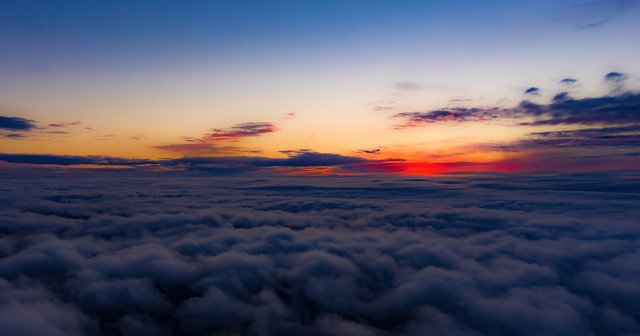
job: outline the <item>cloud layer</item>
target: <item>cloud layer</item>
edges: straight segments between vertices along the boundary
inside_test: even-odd
[[[380,165],[384,165],[393,162],[404,162],[400,159],[392,159],[370,160],[359,157],[328,153],[320,153],[308,150],[288,150],[283,152],[289,156],[285,158],[272,158],[256,156],[187,157],[175,159],[154,160],[150,159],[135,159],[101,156],[72,156],[41,154],[16,154],[0,153],[0,161],[12,164],[23,164],[39,166],[47,166],[51,165],[62,166],[93,165],[105,167],[124,166],[140,170],[160,172],[173,171],[179,172],[190,171],[231,174],[236,174],[260,171],[264,173],[279,173],[281,168],[297,168],[326,167],[334,169],[334,174],[343,171],[357,171],[362,172],[381,171]]]
[[[374,178],[304,178],[290,177],[212,178],[66,177],[31,179],[3,178],[0,205],[0,330],[15,335],[121,334],[126,335],[214,334],[239,335],[628,335],[640,333],[640,291],[637,262],[640,257],[640,181],[636,173],[547,176],[481,175],[432,179]]]

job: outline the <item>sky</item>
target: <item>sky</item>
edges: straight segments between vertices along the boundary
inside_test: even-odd
[[[619,170],[640,169],[640,45],[633,39],[640,31],[640,0],[597,1],[413,1],[409,0],[291,1],[0,1],[0,7],[0,161],[2,166],[122,167],[159,170],[190,169],[224,172],[271,171],[286,173],[348,174],[369,173],[427,174],[450,171]]]

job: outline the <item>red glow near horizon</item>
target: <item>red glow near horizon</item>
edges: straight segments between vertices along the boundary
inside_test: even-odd
[[[366,169],[370,171],[376,171],[401,175],[430,175],[451,172],[511,172],[524,170],[522,166],[516,164],[499,162],[450,162],[445,163],[413,162],[387,162],[375,164],[366,164]]]

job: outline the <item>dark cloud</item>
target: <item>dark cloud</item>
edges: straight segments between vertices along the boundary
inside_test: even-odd
[[[165,167],[185,167],[192,170],[203,171],[214,173],[234,174],[260,171],[264,173],[278,173],[278,168],[298,168],[331,167],[341,170],[358,170],[367,171],[367,165],[379,161],[369,160],[358,157],[327,153],[321,153],[305,150],[286,151],[290,157],[284,158],[246,157],[237,156],[233,157],[196,157],[162,161],[158,163]]]
[[[363,163],[367,161],[359,157],[345,156],[337,154],[312,152],[310,151],[306,151],[285,159],[270,159],[263,161],[266,166],[296,166],[300,167],[309,166],[329,166],[346,165]]]
[[[604,78],[606,82],[620,83],[627,80],[628,78],[629,77],[625,74],[617,72],[614,71],[614,72],[607,73]]]
[[[0,116],[0,130],[21,131],[28,131],[36,128],[34,121],[18,117],[12,117]]]
[[[377,149],[360,149],[356,151],[357,153],[370,154],[379,154],[381,153],[381,149],[379,148],[375,148]]]
[[[213,129],[211,133],[204,136],[203,140],[210,141],[235,141],[244,137],[252,137],[274,132],[276,131],[276,127],[272,123],[266,122],[247,122],[232,126],[232,127],[224,129]]]
[[[569,86],[575,85],[578,81],[577,79],[569,77],[566,77],[559,81],[559,83],[564,85]]]
[[[636,218],[640,217],[640,181],[634,172],[615,173],[514,175],[510,174],[482,174],[421,179],[397,177],[245,177],[191,178],[163,176],[104,177],[3,178],[0,213],[0,329],[10,335],[90,335],[109,334],[172,335],[428,335],[632,335],[640,333],[638,268],[640,234]],[[324,157],[325,163],[337,158]]]
[[[328,153],[321,153],[309,150],[288,150],[282,152],[288,154],[287,158],[271,158],[256,156],[203,156],[185,157],[177,159],[161,159],[157,160],[143,159],[134,159],[99,156],[69,156],[42,154],[0,154],[0,161],[16,164],[72,166],[77,165],[92,165],[108,167],[113,166],[124,166],[149,172],[154,171],[158,172],[179,171],[187,170],[223,174],[237,174],[251,172],[279,174],[278,168],[301,168],[328,167],[333,168],[335,172],[345,171],[352,172],[357,171],[362,172],[377,171],[383,168],[382,165],[392,162],[401,162],[401,159],[370,160],[359,157]],[[243,150],[234,148],[222,147],[218,149],[212,149],[226,152]],[[200,143],[184,145],[197,145],[190,154],[198,154]],[[209,149],[208,145],[205,150]]]
[[[613,127],[597,128],[590,128],[573,130],[555,131],[539,132],[531,133],[530,135],[548,138],[569,138],[582,137],[589,138],[606,139],[611,137],[623,135],[640,134],[640,125],[632,125],[628,126]]]
[[[562,93],[557,95],[550,104],[545,105],[528,102],[524,102],[519,105],[518,112],[523,116],[530,117],[534,117],[538,120],[531,122],[520,123],[523,125],[560,125],[583,124],[587,125],[598,124],[619,124],[636,123],[640,122],[640,94],[636,93],[628,93],[612,96],[607,96],[591,98],[572,98],[567,93]]]
[[[137,159],[128,159],[111,157],[97,156],[67,156],[59,155],[37,154],[0,154],[0,161],[12,163],[44,165],[60,165],[64,166],[71,165],[81,165],[86,164],[112,166],[115,165],[123,165],[130,166],[145,165],[155,162],[151,160]]]
[[[621,126],[599,127],[580,128],[568,130],[536,132],[530,133],[525,137],[512,141],[473,145],[471,150],[488,151],[502,151],[509,152],[514,157],[501,162],[527,170],[554,170],[567,171],[635,169],[640,169],[640,161],[636,159],[635,151],[640,145],[640,123]]]
[[[540,93],[540,89],[536,87],[528,87],[524,92],[525,95],[531,95],[538,96]]]
[[[567,92],[562,92],[555,94],[552,99],[553,102],[561,102],[570,99],[569,93]],[[524,104],[523,106],[531,106],[533,105],[528,105]]]
[[[425,112],[405,112],[396,114],[392,118],[403,119],[403,123],[395,126],[396,129],[425,125],[443,122],[476,122],[500,119],[508,120],[527,119],[533,119],[533,121],[520,122],[519,125],[537,126],[548,125],[558,125],[631,124],[640,123],[640,94],[632,92],[622,93],[616,95],[596,97],[576,98],[571,97],[567,92],[561,92],[554,96],[551,102],[547,104],[540,104],[527,101],[522,101],[517,107],[509,108],[492,107],[484,108],[460,108],[442,109]]]
[[[333,166],[363,163],[367,161],[363,158],[339,155],[340,154],[321,153],[310,151],[302,151],[291,155],[287,158],[246,157],[201,157],[185,158],[161,161],[159,163],[167,166],[178,165],[200,166],[213,165],[240,165],[254,168],[269,167],[298,167],[321,166]]]
[[[426,112],[402,112],[394,115],[393,118],[403,119],[405,123],[397,125],[395,128],[400,129],[408,127],[412,127],[426,124],[430,124],[442,122],[472,122],[489,120],[498,118],[508,111],[498,108],[468,108],[458,107],[456,108],[449,108],[434,110]]]
[[[624,85],[628,79],[628,77],[626,74],[614,71],[609,73],[605,75],[604,80],[611,85],[612,89],[613,92],[618,93],[623,91],[624,89]]]
[[[632,125],[630,126],[612,127],[579,129],[573,130],[540,132],[530,133],[527,138],[504,144],[497,144],[489,145],[495,149],[517,151],[532,149],[584,148],[596,147],[613,149],[614,148],[625,148],[632,149],[640,146],[640,125]]]

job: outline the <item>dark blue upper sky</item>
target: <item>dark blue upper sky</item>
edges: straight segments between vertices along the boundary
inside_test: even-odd
[[[0,57],[3,70],[19,67],[31,68],[100,66],[133,67],[155,61],[167,64],[189,59],[241,57],[246,62],[260,62],[262,57],[314,57],[337,58],[358,55],[357,51],[367,52],[360,57],[370,61],[376,56],[411,54],[423,56],[437,55],[441,52],[470,53],[480,57],[492,55],[492,51],[509,49],[541,39],[547,40],[541,47],[557,48],[557,57],[563,58],[572,50],[580,57],[580,41],[563,40],[582,30],[593,36],[593,43],[606,43],[613,33],[601,34],[595,30],[615,30],[615,25],[638,26],[629,20],[636,9],[632,1],[418,1],[411,0],[293,1],[53,1],[4,1],[0,2],[0,44],[7,46]]]

